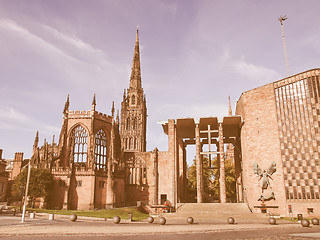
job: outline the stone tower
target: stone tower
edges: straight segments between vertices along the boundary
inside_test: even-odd
[[[146,101],[143,90],[141,82],[140,58],[139,47],[139,35],[137,30],[136,40],[135,45],[132,68],[129,88],[124,93],[123,100],[121,104],[121,141],[123,148],[125,152],[146,152],[146,122],[147,114]]]

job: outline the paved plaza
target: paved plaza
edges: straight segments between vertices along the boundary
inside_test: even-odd
[[[99,219],[83,217],[79,217],[76,222],[71,222],[67,216],[55,216],[55,220],[48,220],[48,215],[43,214],[37,215],[35,219],[31,219],[27,217],[25,223],[21,223],[21,217],[17,216],[12,216],[0,215],[0,239],[44,239],[48,240],[57,238],[64,239],[150,239],[150,236],[153,240],[160,239],[181,239],[185,240],[190,239],[265,239],[320,239],[320,226],[311,226],[307,228],[302,227],[300,224],[283,220],[278,220],[276,225],[271,225],[266,221],[254,221],[236,222],[236,224],[231,225],[220,220],[215,222],[214,220],[209,223],[199,223],[195,218],[195,223],[191,225],[172,219],[167,221],[166,225],[159,225],[156,220],[152,225],[145,221],[131,222],[127,220],[123,220],[118,224],[114,224],[112,219]]]

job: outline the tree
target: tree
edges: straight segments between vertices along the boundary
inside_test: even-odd
[[[51,192],[51,188],[54,180],[51,171],[47,169],[41,169],[31,168],[30,180],[28,194],[29,202],[29,206],[34,206],[34,203],[36,199],[42,197],[46,201],[48,198]],[[12,195],[15,200],[21,200],[24,195],[25,187],[26,189],[27,175],[27,168],[26,168],[14,179],[14,183],[12,187]]]
[[[225,177],[226,195],[227,201],[232,202],[236,202],[236,189],[235,170],[233,160],[234,159],[225,159],[224,163],[225,167]],[[219,196],[220,185],[219,182],[220,173],[217,158],[215,158],[214,161],[214,165],[218,167],[214,169],[214,176],[215,178],[213,182],[214,194],[215,198],[218,198]]]
[[[220,173],[217,158],[213,159],[213,165],[216,168],[208,168],[208,162],[209,160],[207,155],[203,155],[203,167],[204,187],[204,191],[206,196],[212,196],[212,198],[218,200],[219,198],[219,179]],[[236,200],[235,174],[234,164],[232,159],[225,159],[225,166],[226,188],[226,197],[229,202],[235,202]],[[195,199],[196,193],[196,160],[194,159],[192,165],[188,169],[188,183],[189,201]]]
[[[191,201],[195,199],[197,187],[196,165],[196,158],[195,160],[194,158],[193,163],[190,167],[188,167],[188,193],[188,201]],[[214,170],[204,167],[203,169],[204,187],[204,191],[206,195],[212,195],[213,193],[214,174]],[[208,166],[208,161],[209,161],[207,156],[203,156],[203,166]]]

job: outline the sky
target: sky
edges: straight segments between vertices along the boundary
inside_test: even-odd
[[[58,140],[62,122],[62,113],[68,93],[70,96],[70,110],[91,110],[92,97],[96,93],[97,111],[111,115],[112,100],[119,110],[124,89],[128,88],[137,26],[139,30],[142,84],[147,98],[148,117],[147,122],[147,150],[152,150],[156,147],[162,151],[167,151],[167,138],[158,122],[176,118],[215,116],[221,117],[228,114],[228,97],[230,95],[233,111],[242,92],[285,78],[286,74],[282,42],[281,27],[278,19],[282,14],[288,17],[284,24],[289,66],[291,75],[311,69],[319,67],[320,41],[320,1],[316,0],[240,0],[54,0],[0,0],[0,81],[1,85],[0,104],[0,147],[3,151],[3,159],[13,159],[15,152],[24,152],[24,158],[30,158],[35,135],[38,129],[41,145],[45,139],[51,143],[53,134]]]

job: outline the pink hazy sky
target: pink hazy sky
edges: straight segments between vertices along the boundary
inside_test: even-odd
[[[51,143],[53,134],[58,139],[62,121],[62,112],[67,95],[70,94],[70,110],[90,110],[93,94],[96,93],[97,111],[110,114],[113,99],[119,110],[124,88],[128,88],[137,25],[139,24],[141,60],[142,82],[147,98],[148,116],[147,149],[151,150],[157,147],[161,150],[167,150],[167,136],[163,134],[161,125],[156,122],[163,120],[187,117],[218,116],[228,115],[228,96],[231,96],[233,111],[236,101],[242,92],[286,77],[279,16],[286,14],[288,18],[284,23],[289,63],[292,75],[309,69],[319,67],[320,40],[320,1],[314,0],[263,1],[251,0],[207,0],[157,0],[67,0],[44,1],[40,0],[0,0],[0,65],[1,81],[0,108],[0,147],[4,150],[3,157],[8,159],[13,158],[15,152],[24,152],[26,158],[30,158],[35,134],[39,130],[41,144],[45,139]]]

